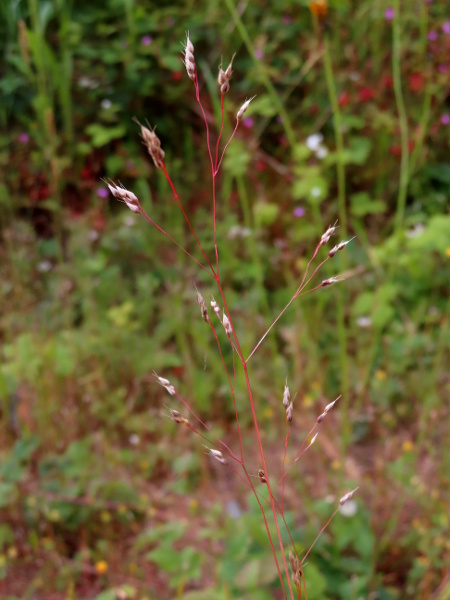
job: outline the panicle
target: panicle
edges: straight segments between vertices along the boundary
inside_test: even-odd
[[[227,460],[226,459],[223,455],[221,451],[216,450],[214,449],[208,448],[207,447],[209,456],[210,456],[219,462],[224,465],[228,464]]]
[[[286,382],[283,394],[283,405],[285,409],[287,409],[289,405],[291,397],[289,388],[287,385],[287,380]]]
[[[132,212],[136,213],[140,213],[140,206],[139,201],[135,194],[122,186],[117,186],[112,182],[107,184],[110,191],[113,196],[123,202],[129,207]]]
[[[229,83],[233,72],[232,69],[232,64],[234,59],[234,55],[230,62],[230,63],[225,71],[220,67],[219,70],[218,80],[217,80],[220,87],[221,94],[224,94],[228,92],[230,88],[230,84]]]
[[[359,488],[358,486],[357,488],[356,488],[342,497],[341,498],[339,502],[339,503],[341,506],[345,504],[346,502],[352,498],[354,494]]]
[[[320,285],[320,287],[326,287],[334,284],[341,281],[337,276],[335,276],[330,278],[329,278],[322,281]]]
[[[225,331],[226,335],[229,337],[231,336],[232,332],[232,330],[230,322],[224,311],[223,313],[222,324],[223,324]]]
[[[164,165],[165,152],[161,149],[161,142],[156,134],[154,130],[149,129],[149,128],[142,125],[136,120],[136,121],[140,127],[140,131],[143,142],[146,147],[148,152],[152,158],[154,163],[157,168],[162,169]]]
[[[206,305],[206,303],[203,297],[197,289],[197,299],[199,306],[200,304],[202,319],[207,323],[211,322],[210,321]]]
[[[176,391],[174,387],[170,382],[170,381],[157,375],[157,373],[153,371],[153,374],[159,384],[166,389],[167,392],[172,396],[176,394]]]
[[[336,403],[342,396],[343,395],[339,395],[337,398],[326,406],[322,414],[317,417],[316,421],[317,423],[321,423],[330,410],[333,408]]]
[[[184,51],[184,62],[188,76],[192,81],[196,81],[196,68],[194,54],[194,47],[189,37],[188,33],[187,36]]]
[[[170,409],[170,411],[173,421],[178,424],[183,424],[187,426],[189,426],[189,421],[185,418],[182,417],[180,413],[176,410],[174,409]]]
[[[286,421],[290,423],[292,422],[293,416],[293,405],[292,400],[289,405],[286,409]]]
[[[322,236],[320,241],[319,246],[323,246],[324,245],[328,242],[330,238],[335,232],[337,228],[337,221],[334,226],[330,226]]]
[[[292,579],[295,585],[298,587],[300,586],[301,582],[302,571],[300,562],[298,558],[294,555],[292,551],[289,551],[289,559],[293,573],[292,574]]]
[[[332,258],[337,252],[342,250],[346,245],[356,238],[354,237],[349,240],[341,242],[329,251],[329,257]]]
[[[214,299],[212,300],[211,301],[211,306],[213,309],[214,313],[218,316],[220,315],[220,309],[218,305]]]
[[[257,96],[253,96],[253,97],[245,101],[237,113],[237,121],[239,122],[242,118],[247,109],[250,104],[250,102]]]

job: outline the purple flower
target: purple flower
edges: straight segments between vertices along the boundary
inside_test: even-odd
[[[260,49],[256,49],[254,53],[255,57],[259,60],[262,60],[264,56],[264,52]]]
[[[444,64],[440,64],[438,67],[439,72],[442,73],[446,73],[448,68],[448,65]]]
[[[388,7],[385,11],[384,15],[386,20],[390,21],[394,19],[395,13],[394,9],[392,7]]]
[[[152,38],[150,35],[146,35],[141,38],[141,44],[144,46],[149,46],[152,42]]]
[[[23,132],[18,135],[18,141],[23,144],[27,144],[29,141],[29,137],[28,133],[24,132]]]
[[[434,41],[438,38],[438,34],[437,31],[431,30],[433,31],[429,31],[428,36],[428,40],[430,41]]]
[[[291,17],[289,15],[285,15],[282,17],[282,21],[284,25],[289,25],[292,21]]]
[[[449,35],[450,33],[450,21],[447,21],[443,23],[442,27],[442,31],[447,35]]]
[[[444,113],[443,115],[442,113],[440,120],[443,125],[449,125],[450,123],[450,114],[448,113]]]
[[[254,123],[254,119],[252,117],[248,117],[244,119],[243,119],[242,123],[244,127],[249,128],[253,127]]]
[[[304,208],[300,206],[298,206],[294,208],[293,212],[293,216],[297,218],[300,218],[304,216],[306,212]]]
[[[109,196],[109,192],[107,188],[103,187],[101,187],[97,189],[97,196],[100,198],[106,198]]]

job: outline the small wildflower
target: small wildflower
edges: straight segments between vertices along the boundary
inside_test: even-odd
[[[242,123],[244,127],[245,127],[248,129],[252,128],[254,124],[254,120],[252,117],[248,117],[244,119],[243,119]]]
[[[323,135],[321,133],[317,133],[309,136],[306,140],[306,145],[312,152],[316,152],[320,147],[322,143],[323,139]]]
[[[410,453],[414,449],[414,445],[412,441],[408,440],[407,440],[403,442],[402,447],[402,451],[405,453]]]
[[[339,502],[340,505],[342,506],[352,498],[354,494],[359,488],[358,486],[357,488],[356,488],[350,492],[349,492],[342,497],[341,498]]]
[[[450,115],[449,113],[445,113],[441,116],[440,120],[443,125],[449,125],[450,123]]]
[[[28,133],[24,132],[23,132],[18,135],[18,141],[23,144],[27,144],[28,143],[30,138],[29,137]]]
[[[327,0],[313,0],[309,2],[309,7],[312,14],[317,17],[321,19],[325,18],[328,12],[328,5]]]
[[[256,49],[254,53],[255,58],[258,60],[262,60],[264,57],[264,53],[262,49]]]
[[[316,186],[311,189],[311,196],[315,198],[319,197],[320,196],[322,192],[321,188]]]
[[[306,214],[306,210],[303,207],[299,206],[297,207],[295,207],[293,211],[293,216],[297,218],[301,218],[302,217]]]
[[[241,120],[248,107],[249,106],[251,101],[256,97],[254,95],[253,97],[245,101],[237,113],[237,117],[236,117],[238,122]]]
[[[381,369],[378,369],[375,374],[375,378],[378,380],[384,380],[387,378],[387,374],[385,370]]]
[[[135,446],[139,445],[140,441],[140,436],[134,433],[135,434],[131,434],[129,438],[129,442],[130,444]]]
[[[356,501],[352,500],[350,500],[340,507],[340,513],[345,517],[350,517],[354,516],[357,512],[358,508]]]
[[[109,196],[109,192],[107,188],[105,187],[101,187],[97,189],[97,196],[100,198],[106,198]]]
[[[438,35],[437,31],[433,30],[431,30],[430,32],[429,30],[428,37],[427,35],[429,41],[436,41],[438,37]]]
[[[152,38],[150,35],[146,35],[141,38],[141,45],[144,46],[149,46],[152,42]]]
[[[111,108],[112,104],[111,100],[107,99],[103,99],[101,102],[101,108],[105,109],[103,110],[108,110]]]
[[[196,68],[194,54],[194,47],[191,41],[190,42],[189,34],[187,34],[184,55],[184,62],[188,76],[192,81],[196,81]]]
[[[100,520],[104,523],[106,524],[111,522],[112,518],[111,514],[109,511],[105,510],[100,513]]]
[[[371,326],[372,324],[371,318],[368,316],[360,316],[356,321],[357,325],[362,328],[367,328]]]
[[[450,247],[447,247],[445,251],[446,256],[449,258],[450,258]]]
[[[450,21],[445,21],[442,26],[442,30],[446,35],[450,35]]]
[[[393,20],[395,16],[395,12],[393,8],[392,7],[388,7],[385,11],[384,15],[386,20],[391,21]]]
[[[96,572],[101,575],[106,573],[108,570],[108,564],[106,561],[102,560],[96,562],[95,567]]]

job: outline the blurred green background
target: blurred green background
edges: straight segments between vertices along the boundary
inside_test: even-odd
[[[103,178],[118,180],[135,192],[153,219],[194,254],[197,250],[161,172],[156,170],[143,149],[133,117],[157,127],[169,171],[205,248],[212,253],[211,187],[204,127],[192,85],[183,68],[182,52],[187,30],[194,44],[202,97],[214,142],[221,117],[216,68],[235,57],[231,89],[225,100],[225,141],[246,98],[257,95],[228,150],[218,182],[218,233],[223,283],[243,347],[249,351],[291,297],[324,230],[339,218],[337,241],[357,237],[323,269],[323,278],[343,273],[344,283],[308,295],[293,305],[252,359],[249,368],[270,464],[280,470],[286,429],[281,401],[286,376],[296,400],[289,452],[292,456],[324,405],[341,393],[343,398],[325,424],[315,445],[291,474],[286,489],[287,520],[297,544],[306,551],[342,494],[355,485],[361,486],[351,510],[337,516],[318,542],[304,567],[309,599],[450,599],[449,484],[449,348],[448,313],[450,241],[450,17],[446,0],[320,0],[155,2],[147,0],[3,0],[0,4],[0,236],[0,597],[10,599],[280,599],[267,537],[256,505],[233,474],[212,465],[198,439],[166,418],[168,397],[154,382],[152,370],[169,379],[217,434],[237,447],[233,407],[214,340],[200,318],[194,285],[209,299],[217,290],[203,273],[160,234],[109,196]],[[259,467],[246,396],[237,373],[248,469],[256,473]]]

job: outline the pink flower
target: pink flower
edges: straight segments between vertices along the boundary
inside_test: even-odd
[[[431,41],[435,41],[438,37],[438,33],[436,31],[432,30],[433,31],[429,31],[428,36],[428,40]]]
[[[262,60],[264,57],[264,52],[260,49],[256,49],[254,53],[255,57],[259,60]]]
[[[449,35],[450,33],[450,21],[447,21],[443,23],[442,27],[442,31],[447,35]]]
[[[244,127],[249,128],[253,127],[254,123],[254,119],[252,117],[248,117],[244,119],[243,119],[242,123]]]
[[[304,208],[300,206],[296,207],[295,207],[293,211],[293,216],[297,218],[300,218],[304,216],[306,212]]]
[[[18,141],[23,144],[27,144],[29,141],[29,137],[28,133],[24,132],[23,132],[18,135]]]
[[[146,35],[141,38],[141,44],[144,46],[149,46],[152,42],[152,38],[150,35]]]
[[[101,187],[97,189],[97,196],[100,198],[106,198],[109,196],[109,192],[107,188],[103,187]]]
[[[449,125],[450,123],[450,114],[448,113],[444,113],[443,115],[442,113],[440,120],[443,125]]]
[[[384,15],[386,20],[390,21],[394,19],[395,13],[394,9],[392,7],[388,7],[385,11]]]

